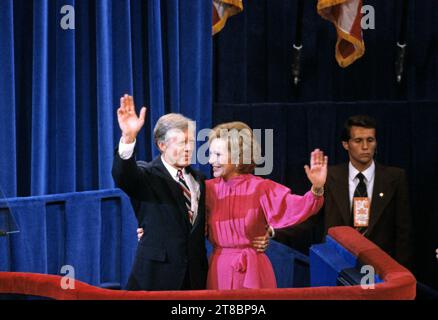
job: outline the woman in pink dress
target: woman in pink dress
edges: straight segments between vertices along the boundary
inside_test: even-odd
[[[208,233],[209,239],[213,246],[213,251],[210,257],[207,281],[207,289],[217,289],[221,290],[249,288],[276,288],[276,281],[272,266],[267,256],[262,252],[258,252],[252,245],[250,239],[265,232],[267,224],[277,229],[300,223],[319,211],[323,204],[323,187],[325,183],[327,172],[327,159],[320,150],[316,149],[311,155],[311,166],[305,166],[305,172],[312,185],[312,189],[303,196],[291,194],[290,189],[271,180],[260,178],[251,174],[254,170],[259,147],[250,128],[242,122],[232,122],[215,127],[209,137],[210,151],[209,163],[212,165],[214,178],[206,182],[206,198]]]

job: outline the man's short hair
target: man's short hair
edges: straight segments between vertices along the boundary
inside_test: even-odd
[[[344,126],[341,135],[341,141],[344,142],[348,142],[351,137],[351,127],[355,126],[370,129],[375,129],[377,135],[377,123],[375,119],[367,115],[355,115],[350,117],[349,117],[344,124]]]
[[[183,131],[187,130],[189,127],[189,122],[192,122],[192,120],[186,117],[181,114],[175,113],[169,113],[159,118],[155,126],[154,131],[154,141],[158,148],[158,144],[165,141],[167,132],[173,129],[177,129]]]

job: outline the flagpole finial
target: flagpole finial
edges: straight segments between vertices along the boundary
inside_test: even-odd
[[[399,85],[402,81],[404,70],[406,51],[407,43],[402,43],[397,42],[396,51],[395,69],[396,75],[396,80]]]

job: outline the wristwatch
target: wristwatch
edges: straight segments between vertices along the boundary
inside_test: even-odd
[[[315,196],[320,197],[324,195],[324,187],[318,188],[317,188],[313,186],[312,185],[311,191]]]

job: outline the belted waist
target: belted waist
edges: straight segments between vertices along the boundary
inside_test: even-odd
[[[245,250],[251,250],[257,251],[251,246],[243,246],[241,247],[213,247],[213,251],[216,253],[231,254],[240,253],[244,251]]]
[[[256,249],[251,246],[245,246],[241,247],[213,247],[213,254],[233,254],[237,255],[231,260],[231,266],[235,272],[244,273],[244,287],[249,288],[259,288],[260,286],[258,257],[256,256],[259,254]],[[250,272],[246,272],[249,268]]]

